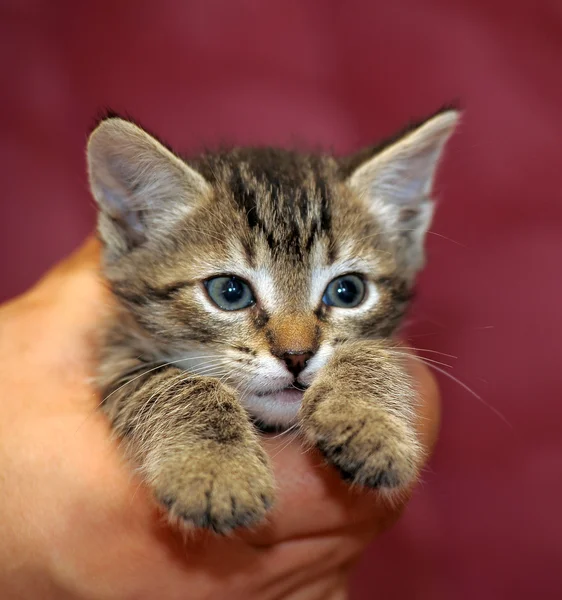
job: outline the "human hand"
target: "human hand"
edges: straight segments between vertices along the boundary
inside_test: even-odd
[[[198,531],[186,541],[168,528],[142,483],[134,477],[111,438],[108,423],[96,408],[99,401],[91,382],[94,372],[98,327],[112,300],[99,277],[99,246],[91,239],[82,249],[54,269],[28,293],[0,308],[0,597],[6,599],[186,599],[333,600],[346,598],[348,571],[367,544],[397,519],[407,499],[391,507],[373,492],[352,491],[315,452],[304,452],[298,441],[286,435],[266,437],[263,442],[272,459],[279,488],[277,502],[268,523],[252,531],[239,531],[226,539]],[[439,421],[439,399],[435,382],[425,367],[412,359],[409,364],[421,399],[418,423],[420,438],[428,454],[436,441]]]

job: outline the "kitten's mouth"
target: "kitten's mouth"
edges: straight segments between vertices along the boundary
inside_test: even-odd
[[[298,382],[295,382],[289,386],[275,390],[259,392],[255,392],[255,396],[262,397],[271,396],[286,392],[297,392],[301,394],[307,390],[309,386],[302,384]]]
[[[270,432],[276,430],[282,431],[295,425],[305,392],[309,386],[295,382],[287,386],[270,389],[256,390],[244,400],[245,405],[259,429]]]
[[[286,388],[283,389],[287,390],[291,390],[295,389],[299,391],[304,392],[309,386],[299,383],[300,382],[295,382],[290,386]]]

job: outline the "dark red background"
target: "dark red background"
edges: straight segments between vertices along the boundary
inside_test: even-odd
[[[47,267],[76,247],[91,229],[95,212],[87,191],[83,155],[87,130],[99,108],[107,105],[132,114],[175,146],[188,150],[218,142],[304,143],[351,151],[458,97],[467,109],[464,121],[450,148],[439,179],[441,204],[429,243],[430,260],[414,315],[411,344],[453,354],[451,373],[475,390],[493,409],[478,401],[458,385],[440,376],[445,401],[443,431],[439,449],[403,521],[368,552],[355,580],[353,598],[482,599],[562,598],[562,423],[561,304],[562,278],[562,3],[558,0],[369,1],[265,2],[205,0],[200,2],[30,1],[0,1],[0,126],[0,298],[8,298],[29,286]],[[501,410],[509,426],[494,413]]]

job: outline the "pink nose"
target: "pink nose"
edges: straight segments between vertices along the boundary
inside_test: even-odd
[[[286,365],[288,370],[296,377],[303,371],[307,364],[308,360],[312,357],[313,353],[309,351],[304,352],[287,352],[282,355],[282,359],[283,359]]]

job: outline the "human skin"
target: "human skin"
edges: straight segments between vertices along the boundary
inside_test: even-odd
[[[100,324],[113,302],[99,276],[99,244],[90,238],[81,249],[53,269],[30,291],[0,308],[0,597],[4,599],[185,600],[254,600],[337,600],[346,598],[349,571],[368,543],[395,522],[406,504],[408,495],[390,505],[374,492],[351,490],[315,451],[304,451],[298,440],[286,435],[265,437],[263,443],[271,457],[279,489],[276,505],[267,523],[250,531],[239,531],[226,538],[199,531],[185,538],[169,528],[147,491],[123,461],[117,444],[111,439],[108,423],[96,408],[100,400],[91,384]],[[408,359],[420,398],[418,422],[419,436],[429,456],[437,437],[439,422],[439,394],[434,380],[422,363]]]

